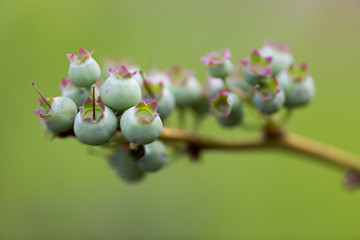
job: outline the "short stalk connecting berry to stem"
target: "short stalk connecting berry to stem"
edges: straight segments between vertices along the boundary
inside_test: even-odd
[[[34,82],[31,83],[32,85],[36,90],[40,96],[48,106],[50,109],[51,107],[51,106],[43,95],[40,91],[36,86]]]

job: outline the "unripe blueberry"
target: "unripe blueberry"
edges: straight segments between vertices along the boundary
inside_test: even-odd
[[[264,83],[270,80],[271,78],[272,73],[272,69],[271,65],[272,59],[271,57],[263,57],[257,49],[255,49],[251,52],[250,56],[241,60],[241,63],[243,67],[243,74],[244,78],[247,82],[249,84],[252,86],[256,86],[257,84]]]
[[[86,49],[81,48],[78,55],[72,54],[67,54],[67,58],[68,58],[70,62],[69,73],[69,79],[75,86],[79,87],[88,88],[96,82],[100,77],[101,71],[100,73],[100,68],[98,64],[91,56],[94,50],[89,53]],[[84,57],[81,59],[79,58]]]
[[[220,124],[227,127],[231,127],[241,123],[243,118],[243,112],[240,100],[236,94],[227,91],[223,91],[223,92],[218,93],[216,97],[215,98],[211,100],[211,106],[210,113],[215,116],[219,124]]]
[[[140,70],[140,68],[137,63],[131,60],[132,59],[120,58],[112,57],[108,57],[106,58],[105,58],[102,65],[103,69],[107,69],[111,68],[114,69],[118,69],[122,67],[124,65],[125,67],[126,65],[129,72],[136,72],[138,73]],[[143,79],[141,75],[139,74],[137,74],[133,76],[133,77],[137,82],[139,85],[140,87],[143,83]],[[107,79],[111,74],[110,72],[104,72],[104,79]]]
[[[118,122],[116,117],[112,110],[105,106],[105,104],[101,101],[98,103],[94,101],[90,98],[87,98],[82,107],[79,107],[80,111],[76,116],[74,126],[74,131],[77,138],[82,142],[86,144],[96,146],[104,144],[110,140],[117,130]]]
[[[224,49],[220,52],[210,52],[207,56],[203,57],[200,58],[200,61],[207,66],[208,66],[208,71],[211,76],[215,78],[219,78],[224,79],[230,74],[233,68],[233,66],[230,60],[231,58],[231,54],[229,49]]]
[[[177,66],[174,66],[169,72],[170,80],[171,78],[170,90],[173,94],[175,98],[176,104],[177,106],[182,108],[190,105],[197,101],[201,94],[202,89],[200,84],[191,71],[187,70],[184,70]]]
[[[244,80],[243,74],[243,70],[241,62],[240,63],[240,64],[235,65],[234,69],[230,76],[225,80],[227,87],[231,90],[235,92],[243,94],[244,99],[245,98],[249,96],[248,95],[252,93],[252,87],[249,83]]]
[[[297,107],[305,105],[312,100],[315,94],[315,87],[313,79],[309,71],[306,63],[303,63],[299,65],[291,65],[289,69],[281,72],[278,76],[278,80],[280,85],[284,91],[286,100],[285,101],[285,105],[288,107]]]
[[[135,163],[137,162],[139,157],[137,152],[135,155],[129,148],[127,145],[122,145],[117,148],[115,155],[111,157],[111,161],[112,165],[114,168],[118,173],[119,177],[128,181],[132,182],[136,182],[144,178],[145,176],[145,172]],[[141,157],[144,153],[143,153],[139,155]],[[141,150],[144,151],[144,149]]]
[[[285,97],[284,92],[279,85],[276,79],[277,78],[272,78],[269,82],[258,85],[257,86],[253,88],[254,96],[254,103],[255,105],[262,113],[267,114],[271,114],[276,112],[280,110],[283,106],[285,102]]]
[[[141,100],[141,89],[139,85],[134,78],[134,77],[137,72],[129,72],[125,66],[123,66],[118,70],[113,70],[111,67],[109,70],[110,75],[107,79],[102,85],[100,95],[103,102],[109,107],[118,111],[119,112],[123,112],[128,109],[132,107]]]
[[[161,169],[163,165],[167,163],[167,154],[166,147],[162,142],[157,140],[149,144],[144,145],[145,154],[140,158],[137,162],[140,168],[146,172],[155,172]]]
[[[157,111],[162,119],[166,118],[175,108],[175,98],[171,91],[163,86],[163,82],[162,81],[158,82],[153,82],[147,78],[143,80],[143,93],[145,93],[143,99],[147,101],[155,101],[158,103],[158,107]]]
[[[50,130],[54,132],[63,132],[72,129],[74,123],[74,119],[77,113],[77,106],[69,97],[60,97],[50,98],[42,99],[44,98],[39,99],[39,104],[41,108],[34,111],[34,113],[44,120],[46,127]],[[50,106],[49,108],[48,103]]]
[[[204,93],[200,97],[196,102],[191,105],[191,108],[196,115],[201,117],[207,114],[209,114],[208,113],[210,109],[210,105],[209,96]]]
[[[72,84],[70,80],[67,78],[63,78],[61,82],[60,83],[60,87],[62,91],[62,96],[68,97],[69,98],[73,100],[78,107],[82,105],[83,105],[84,101],[89,97],[89,95],[88,91],[84,88],[79,88]]]
[[[125,138],[131,142],[142,145],[150,143],[154,141],[159,136],[161,132],[163,127],[162,122],[160,118],[158,113],[156,112],[157,108],[157,102],[152,102],[148,104],[141,100],[136,106],[129,109],[125,111],[121,117],[120,122],[120,126],[122,133]]]
[[[162,95],[158,101],[158,107],[157,111],[162,119],[166,118],[175,108],[176,102],[175,103],[175,98],[171,91],[169,89],[165,88],[164,88],[162,92]]]
[[[148,81],[154,84],[157,84],[162,83],[164,88],[169,88],[171,83],[170,77],[167,73],[159,71],[160,70],[153,69],[147,74],[146,78]]]
[[[225,89],[225,85],[223,80],[219,78],[215,78],[210,76],[208,76],[208,81],[206,85],[205,86],[207,94],[209,98],[209,99],[213,99],[220,91]]]
[[[264,56],[273,58],[271,63],[274,76],[286,69],[292,64],[294,60],[292,55],[291,52],[291,47],[283,44],[277,43],[270,41],[266,41],[264,45],[260,50],[260,53]]]

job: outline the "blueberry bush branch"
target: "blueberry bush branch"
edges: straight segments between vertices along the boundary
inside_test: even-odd
[[[207,67],[207,83],[201,84],[193,71],[176,65],[165,71],[154,69],[144,72],[135,64],[129,61],[109,58],[102,65],[108,72],[101,71],[99,64],[92,57],[94,50],[90,52],[81,48],[78,54],[66,54],[70,63],[68,77],[60,81],[61,97],[45,98],[38,88],[32,83],[40,97],[39,102],[40,108],[34,111],[39,117],[44,128],[58,137],[74,136],[82,143],[93,146],[101,146],[111,151],[110,162],[121,178],[127,181],[139,181],[150,173],[158,171],[169,162],[168,150],[172,149],[176,154],[188,154],[190,159],[197,160],[203,150],[240,150],[263,149],[281,149],[297,153],[303,153],[323,159],[327,163],[345,168],[350,171],[347,180],[350,186],[357,186],[360,181],[360,158],[338,149],[283,130],[293,111],[308,104],[315,96],[315,84],[306,63],[296,64],[290,46],[267,41],[261,49],[253,49],[248,57],[243,58],[236,65],[231,61],[232,57],[229,48],[218,52],[211,52],[199,60]],[[244,123],[244,119],[248,111],[255,114],[257,125],[256,129],[262,134],[256,139],[231,139],[206,136],[195,133],[206,116],[212,115],[220,127],[237,129],[238,125],[248,129],[254,123]],[[179,125],[182,129],[175,129],[165,125],[165,120],[176,110],[179,114]],[[184,130],[186,116],[190,111],[194,116],[194,133]]]

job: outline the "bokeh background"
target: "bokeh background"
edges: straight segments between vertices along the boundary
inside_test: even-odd
[[[118,1],[95,1],[1,0],[0,5],[0,68],[2,101],[0,151],[0,239],[227,239],[360,239],[359,217],[360,213],[360,193],[343,188],[344,170],[325,167],[310,157],[275,151],[231,152],[205,152],[200,163],[191,163],[184,157],[138,184],[127,184],[120,180],[104,158],[87,153],[90,148],[73,139],[48,141],[38,123],[38,118],[31,112],[37,108],[37,94],[29,83],[34,80],[47,96],[60,95],[58,83],[67,73],[69,64],[65,54],[75,52],[81,47],[89,49],[95,48],[94,58],[100,61],[105,56],[123,56],[136,60],[145,70],[154,65],[167,68],[176,63],[195,70],[196,76],[204,83],[206,70],[198,58],[210,51],[230,47],[235,61],[247,56],[254,47],[261,47],[264,40],[271,39],[292,45],[297,61],[307,61],[316,82],[317,92],[315,101],[306,108],[296,111],[288,127],[295,132],[336,146],[360,155],[359,126],[360,2],[356,1],[248,1],[213,0],[193,1],[146,0]],[[225,130],[216,125],[214,119],[208,118],[199,131],[216,136],[245,137],[249,134],[239,129]],[[168,124],[176,126],[176,114]]]

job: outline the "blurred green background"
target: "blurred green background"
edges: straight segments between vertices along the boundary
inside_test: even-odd
[[[37,108],[37,95],[29,83],[34,80],[47,96],[59,95],[58,83],[67,73],[69,64],[65,54],[75,52],[81,47],[89,49],[95,48],[94,58],[98,60],[107,55],[129,57],[137,61],[145,70],[154,64],[166,69],[176,63],[195,70],[196,75],[204,82],[206,70],[198,58],[213,50],[219,50],[225,47],[231,48],[234,61],[247,56],[254,47],[260,47],[266,38],[292,45],[297,61],[307,61],[316,82],[317,94],[315,101],[306,108],[296,111],[289,125],[292,131],[339,147],[360,155],[358,135],[360,116],[358,102],[360,51],[360,1],[173,1],[167,0],[97,1],[1,0],[0,5],[0,67],[3,109],[1,114],[0,175],[0,239],[266,239],[359,239],[360,193],[347,191],[342,185],[345,171],[326,167],[316,163],[316,159],[277,151],[237,152],[205,152],[200,163],[194,164],[183,158],[137,185],[129,185],[120,180],[104,159],[88,154],[89,148],[74,139],[48,141],[38,123],[38,117],[31,112]],[[248,134],[240,130],[226,130],[218,128],[213,118],[208,118],[200,131],[217,136],[244,137]],[[176,115],[169,123],[176,125]]]

